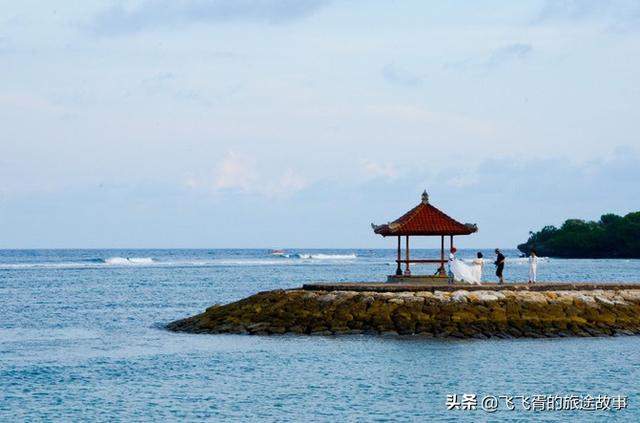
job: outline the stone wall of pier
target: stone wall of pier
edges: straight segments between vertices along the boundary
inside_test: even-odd
[[[425,337],[484,338],[592,336],[630,335],[640,334],[640,289],[596,290],[579,291],[475,291],[459,290],[451,292],[434,291],[390,292],[279,290],[260,293],[234,303],[209,307],[204,313],[168,324],[170,330],[197,333],[235,333],[263,335],[288,333],[318,335],[366,334],[401,335],[417,335]]]

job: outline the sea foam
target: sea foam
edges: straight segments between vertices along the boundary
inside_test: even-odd
[[[327,260],[348,260],[357,258],[356,254],[352,253],[353,254],[346,254],[342,255],[338,254],[297,254],[297,257],[304,259]]]
[[[147,257],[112,257],[104,260],[104,263],[110,265],[144,265],[153,264],[154,262],[153,258]]]

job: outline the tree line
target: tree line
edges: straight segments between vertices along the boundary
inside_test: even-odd
[[[537,232],[531,232],[528,241],[516,247],[528,256],[533,249],[538,256],[569,258],[640,258],[640,212],[633,212],[623,216],[612,214],[605,214],[597,221],[586,221],[578,219],[568,219],[558,228],[554,226],[546,226]]]

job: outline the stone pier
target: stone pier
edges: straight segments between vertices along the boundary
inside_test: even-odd
[[[264,335],[284,334],[329,335],[360,334],[405,335],[445,338],[500,338],[640,335],[640,285],[602,284],[552,284],[489,286],[444,286],[438,287],[404,286],[381,283],[377,284],[309,284],[299,289],[262,292],[239,301],[224,305],[215,305],[198,315],[170,323],[167,328],[173,331],[216,334],[225,333]]]

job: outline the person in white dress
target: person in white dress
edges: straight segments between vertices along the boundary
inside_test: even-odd
[[[482,276],[484,264],[484,261],[482,252],[478,252],[477,255],[476,259],[473,260],[472,265],[473,263],[472,270],[472,274],[477,284],[480,285],[482,280]]]
[[[479,274],[475,268],[476,267],[475,260],[473,266],[468,265],[463,261],[455,257],[455,249],[452,249],[452,253],[449,258],[449,266],[451,277],[454,281],[459,282],[464,282],[472,284],[480,284],[481,272],[481,267]]]
[[[537,278],[537,266],[538,258],[535,251],[533,249],[530,253],[529,260],[529,283],[535,283]]]
[[[451,285],[454,283],[453,263],[455,259],[455,254],[458,250],[454,247],[451,247],[451,248],[448,259],[447,268],[448,284]]]

